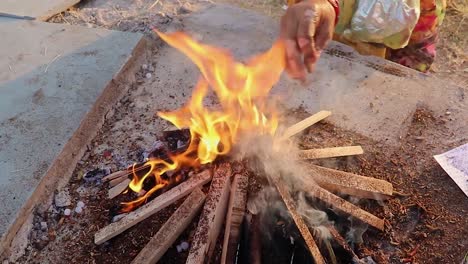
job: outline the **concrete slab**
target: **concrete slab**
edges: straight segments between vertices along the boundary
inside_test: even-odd
[[[80,2],[80,0],[43,0],[39,1],[33,0],[2,0],[0,3],[0,16],[15,16],[24,18],[28,19],[45,20],[56,14],[61,12],[76,4]]]
[[[14,19],[0,18],[0,31],[2,35],[0,46],[0,112],[0,232],[3,243],[12,237],[5,231],[10,227],[14,235],[37,200],[52,193],[61,180],[66,181],[86,145],[96,132],[109,109],[125,90],[124,80],[120,79],[120,75],[130,70],[131,65],[130,61],[134,59],[136,50],[144,43],[141,34],[121,32]],[[0,243],[0,255],[2,250]]]
[[[337,125],[379,140],[397,141],[400,135],[404,134],[409,123],[409,118],[415,110],[418,104],[424,104],[437,114],[443,115],[449,110],[454,120],[466,120],[468,116],[468,103],[465,95],[468,91],[465,87],[457,87],[432,77],[379,58],[361,56],[348,47],[336,42],[332,42],[319,61],[316,71],[310,77],[308,85],[302,86],[290,81],[285,75],[273,91],[282,97],[285,105],[292,108],[301,106],[312,113],[321,110],[330,110],[333,114],[328,120]],[[190,32],[203,42],[230,49],[239,58],[245,58],[269,48],[277,36],[278,22],[254,12],[226,5],[214,5],[183,19],[178,28]],[[170,96],[175,99],[164,100],[160,106],[173,109],[187,99],[181,98],[183,94],[189,94],[199,73],[192,63],[175,49],[166,46],[160,50],[161,59],[156,68],[158,79],[157,87],[161,87],[161,97],[166,98]],[[468,122],[452,122],[451,127],[460,134],[468,133]],[[180,81],[174,85],[175,77]]]

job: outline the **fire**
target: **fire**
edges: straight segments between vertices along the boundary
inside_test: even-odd
[[[148,172],[142,177],[138,176],[134,167],[133,170],[133,178],[129,186],[132,191],[140,193],[144,181],[149,177],[155,177],[156,185],[143,196],[129,203],[124,203],[126,212],[143,203],[155,192],[169,184],[171,180],[177,181],[176,176],[169,180],[161,176],[170,171],[176,171],[184,167],[195,167],[213,162],[217,157],[228,154],[243,135],[248,134],[270,135],[274,136],[278,125],[278,113],[271,101],[266,99],[273,85],[278,81],[285,66],[284,46],[279,40],[266,52],[254,57],[244,64],[234,60],[230,53],[222,49],[199,43],[185,34],[180,32],[169,34],[157,32],[162,39],[188,56],[199,68],[201,76],[189,102],[182,108],[172,112],[163,112],[157,113],[160,117],[169,121],[178,128],[189,128],[191,136],[190,144],[186,151],[180,154],[170,156],[170,161],[151,159],[145,163],[145,167],[149,167]],[[219,108],[208,108],[202,103],[210,90],[215,93],[219,101]]]

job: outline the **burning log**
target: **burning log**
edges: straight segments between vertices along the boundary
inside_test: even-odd
[[[287,139],[293,136],[307,128],[320,121],[331,115],[331,111],[321,111],[317,113],[295,124],[290,127],[283,133],[282,138],[283,139]]]
[[[213,252],[215,244],[221,229],[225,215],[228,201],[230,186],[231,167],[229,163],[222,163],[215,171],[208,195],[195,233],[186,263],[193,264],[205,263],[210,259]]]
[[[332,193],[315,184],[314,182],[310,182],[302,181],[301,188],[308,194],[322,201],[332,208],[336,208],[339,212],[348,215],[350,215],[363,222],[373,227],[383,231],[384,227],[384,220],[377,217],[355,205]]]
[[[205,199],[205,195],[198,186],[193,191],[173,214],[153,237],[132,262],[134,264],[157,263],[167,250],[176,240],[179,235],[185,230],[202,206]]]
[[[240,240],[241,225],[244,218],[245,211],[247,198],[248,178],[248,174],[236,174],[233,181],[230,195],[228,209],[226,219],[223,248],[222,253],[221,259],[221,263],[235,263],[238,248],[239,238]]]
[[[309,164],[306,164],[307,168],[316,183],[323,188],[336,193],[341,193],[357,197],[378,200],[385,200],[392,196],[393,190],[393,185],[387,181],[346,172],[323,167]]]
[[[299,156],[302,159],[309,160],[313,159],[317,159],[337,157],[357,155],[359,155],[363,154],[363,150],[361,146],[347,146],[345,147],[336,147],[330,148],[314,149],[304,150],[300,151]]]
[[[194,188],[202,186],[211,180],[211,175],[210,171],[206,170],[193,176],[186,181],[166,192],[160,195],[150,202],[147,203],[141,207],[131,212],[118,222],[112,223],[98,231],[95,235],[95,244],[99,245],[112,238],[118,235],[124,231],[142,221],[157,212],[163,209],[177,200],[190,193]]]
[[[129,178],[125,179],[121,182],[115,186],[110,189],[109,188],[108,195],[108,199],[112,199],[119,195],[120,194],[127,189],[128,186],[131,181],[132,180],[128,179]]]
[[[293,200],[285,186],[285,183],[278,177],[274,177],[273,181],[289,212],[294,221],[304,240],[316,264],[324,264],[325,261],[319,250],[319,249],[313,238],[311,233],[301,216],[297,212]]]
[[[262,250],[262,246],[260,230],[260,220],[258,215],[251,215],[251,219],[249,225],[248,232],[249,242],[248,259],[248,263],[255,264],[260,264],[263,262],[261,261],[262,257],[261,254]]]

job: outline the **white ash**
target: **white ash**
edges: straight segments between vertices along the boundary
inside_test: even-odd
[[[70,206],[71,204],[71,197],[68,189],[64,189],[56,194],[54,199],[55,203],[55,206],[59,207],[63,207]]]
[[[185,146],[185,143],[183,141],[179,140],[177,142],[177,148],[181,148]]]
[[[124,214],[120,214],[113,217],[112,222],[116,222],[124,218],[127,214],[128,213],[122,213]]]
[[[183,241],[180,245],[182,250],[184,250],[184,251],[188,250],[189,246],[189,243],[185,241]]]
[[[188,250],[189,248],[189,243],[185,241],[182,242],[178,245],[176,247],[177,252],[180,253]]]

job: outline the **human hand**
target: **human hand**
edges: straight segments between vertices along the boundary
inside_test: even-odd
[[[286,54],[286,70],[291,77],[304,81],[306,76],[306,68],[309,73],[314,70],[315,64],[324,48],[332,38],[335,24],[335,10],[329,0],[305,0],[289,7],[281,20],[281,31],[280,36],[283,40],[285,44]]]

